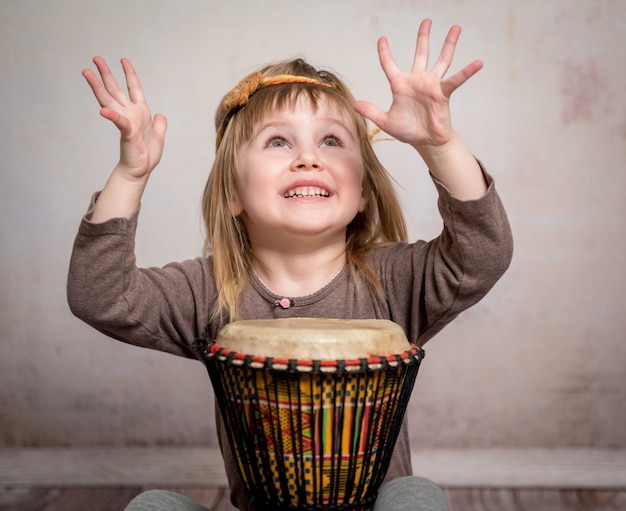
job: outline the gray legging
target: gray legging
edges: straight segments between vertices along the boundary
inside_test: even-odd
[[[445,496],[439,487],[427,479],[409,476],[392,480],[381,488],[372,511],[449,511]],[[141,494],[130,502],[125,511],[208,511],[206,508],[181,495],[163,490],[152,490]]]

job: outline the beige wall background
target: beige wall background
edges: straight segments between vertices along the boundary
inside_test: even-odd
[[[94,54],[108,58],[120,77],[119,57],[130,56],[137,68],[153,110],[167,114],[169,126],[165,155],[144,197],[138,242],[138,263],[152,266],[199,255],[203,241],[198,204],[214,150],[212,116],[218,100],[241,77],[262,63],[298,55],[341,72],[358,97],[386,106],[391,98],[376,53],[376,38],[387,34],[400,66],[410,67],[418,23],[425,16],[434,19],[433,48],[438,51],[451,23],[465,27],[452,70],[480,57],[486,67],[454,96],[452,106],[456,127],[495,177],[509,212],[517,245],[512,267],[489,295],[430,342],[409,410],[415,447],[626,447],[626,312],[624,292],[626,281],[626,97],[626,4],[621,0],[481,0],[244,1],[0,0],[0,446],[216,445],[209,381],[200,363],[127,346],[104,337],[70,316],[65,297],[65,281],[72,240],[91,193],[101,187],[117,159],[117,133],[98,114],[98,107],[80,73]],[[433,237],[440,229],[433,187],[418,156],[398,142],[383,142],[375,148],[398,181],[413,237]]]

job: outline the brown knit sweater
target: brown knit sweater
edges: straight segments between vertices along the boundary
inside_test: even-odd
[[[440,183],[435,182],[439,195],[439,208],[444,224],[442,234],[429,242],[403,243],[371,250],[371,263],[386,292],[387,300],[382,304],[359,274],[354,278],[346,266],[331,283],[307,297],[292,297],[293,305],[285,310],[275,304],[281,297],[274,295],[253,275],[242,295],[240,305],[241,319],[263,319],[293,317],[307,317],[361,319],[391,319],[403,328],[410,342],[423,345],[461,312],[479,301],[498,280],[510,264],[513,244],[508,220],[491,178],[487,176],[489,188],[485,196],[473,201],[456,201]],[[83,218],[75,242],[68,277],[68,299],[71,310],[76,316],[110,337],[132,344],[191,358],[200,358],[194,349],[194,340],[204,334],[214,338],[224,324],[209,323],[209,316],[216,297],[211,258],[198,258],[157,268],[137,268],[135,264],[134,242],[139,212],[130,219],[118,218],[96,225]],[[234,505],[245,510],[246,498],[218,415],[217,426]],[[387,480],[412,473],[407,425],[405,421],[394,451]]]

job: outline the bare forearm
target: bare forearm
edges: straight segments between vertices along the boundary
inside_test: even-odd
[[[99,196],[89,220],[94,223],[99,223],[104,222],[113,218],[129,218],[139,208],[140,202],[148,180],[149,175],[139,178],[131,178],[118,165],[113,171]]]
[[[487,192],[487,184],[482,171],[474,156],[459,136],[455,133],[448,143],[441,146],[422,148],[416,148],[434,177],[446,186],[453,195],[460,200],[471,200],[481,198]]]

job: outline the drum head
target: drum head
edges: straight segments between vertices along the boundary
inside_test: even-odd
[[[401,353],[411,348],[402,329],[396,324],[387,320],[353,320],[302,318],[255,320],[236,321],[225,326],[218,335],[216,344],[237,352],[259,357],[271,357],[287,359],[302,359],[323,360],[354,359],[376,357],[384,357]]]

